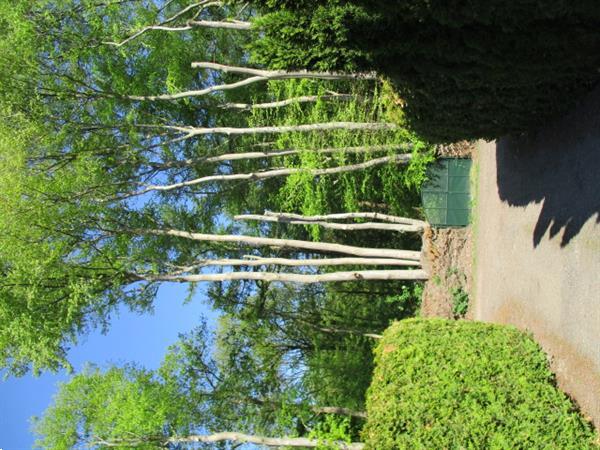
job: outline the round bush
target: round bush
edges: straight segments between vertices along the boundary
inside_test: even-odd
[[[567,396],[556,388],[545,354],[529,336],[512,327],[475,322],[459,321],[408,319],[390,326],[376,350],[376,366],[367,399],[368,420],[363,433],[367,448],[373,450],[428,449],[574,449],[598,448],[594,443],[595,436],[591,425],[583,419]]]

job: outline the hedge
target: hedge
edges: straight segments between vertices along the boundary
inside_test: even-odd
[[[254,0],[250,2],[261,14],[254,25],[262,32],[251,47],[255,62],[277,69],[304,69],[348,71],[375,70],[391,80],[406,103],[406,119],[421,136],[433,141],[443,142],[479,138],[495,138],[508,133],[518,133],[545,123],[549,117],[564,112],[582,95],[600,81],[600,3],[596,0],[476,0],[467,2],[456,0],[408,0],[392,2],[381,0],[297,0]]]
[[[376,366],[367,397],[368,420],[362,435],[367,449],[374,450],[427,449],[576,449],[600,448],[594,445],[595,434],[590,424],[585,421],[565,394],[556,388],[545,354],[529,336],[512,327],[477,322],[415,319],[408,319],[396,323],[387,330],[376,350]]]

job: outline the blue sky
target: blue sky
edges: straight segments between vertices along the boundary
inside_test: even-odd
[[[105,336],[97,332],[83,339],[79,345],[70,351],[70,360],[76,370],[81,370],[87,361],[102,366],[112,363],[136,362],[148,368],[158,367],[168,346],[177,341],[179,334],[192,330],[202,316],[209,317],[209,323],[214,323],[215,315],[202,300],[204,289],[200,289],[193,300],[184,306],[183,301],[186,295],[186,285],[167,284],[160,287],[153,315],[138,315],[122,310],[118,316],[112,318],[110,330]],[[17,379],[12,378],[6,381],[0,381],[0,450],[27,450],[32,448],[34,437],[30,431],[29,418],[34,415],[40,415],[49,404],[56,389],[56,383],[69,378],[65,373],[45,374],[37,378],[30,375]]]

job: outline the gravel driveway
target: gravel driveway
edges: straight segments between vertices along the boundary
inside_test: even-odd
[[[474,319],[511,324],[531,332],[548,353],[560,386],[578,402],[583,412],[600,428],[600,87],[586,98],[569,114],[548,124],[544,129],[530,135],[516,138],[506,138],[490,143],[479,143],[477,151],[479,169],[474,248],[475,256],[474,281]]]

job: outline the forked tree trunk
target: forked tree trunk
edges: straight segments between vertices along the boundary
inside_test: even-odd
[[[406,151],[412,148],[412,144],[391,144],[387,145],[360,146],[352,147],[323,148],[319,149],[298,149],[267,151],[241,152],[224,154],[213,156],[173,161],[169,161],[162,163],[152,163],[151,166],[158,169],[179,168],[188,167],[204,163],[216,163],[226,161],[250,160],[254,159],[273,158],[300,154],[306,152],[310,152],[320,154],[343,153],[371,153],[387,151]]]
[[[204,89],[184,91],[179,93],[171,94],[164,94],[147,96],[125,95],[121,97],[126,99],[140,101],[168,101],[191,97],[203,96],[212,93],[222,91],[231,90],[246,86],[259,82],[274,80],[297,79],[345,80],[372,80],[377,79],[376,73],[360,73],[350,74],[327,72],[320,72],[298,71],[291,72],[285,71],[272,71],[223,65],[214,63],[199,62],[197,63],[192,63],[192,67],[208,68],[228,72],[245,73],[247,74],[254,73],[258,74],[233,83],[210,86]]]
[[[253,181],[301,173],[305,173],[314,176],[330,175],[361,170],[389,163],[407,163],[411,158],[412,154],[401,154],[373,159],[365,162],[356,164],[320,169],[289,168],[269,170],[268,171],[239,174],[212,175],[172,184],[166,185],[149,185],[142,189],[120,195],[117,199],[122,199],[142,195],[150,192],[157,191],[164,192],[203,184],[211,182],[249,180]]]
[[[177,131],[184,134],[181,140],[188,139],[197,136],[217,134],[230,136],[235,135],[279,134],[295,132],[330,131],[336,130],[359,131],[378,131],[395,130],[399,127],[392,123],[370,122],[327,122],[320,123],[293,125],[267,126],[253,127],[199,127],[168,125],[150,125],[144,124],[134,125],[138,128],[147,129],[157,129]]]

